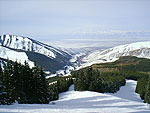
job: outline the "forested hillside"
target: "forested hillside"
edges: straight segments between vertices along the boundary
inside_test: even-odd
[[[28,63],[26,61],[24,65],[23,65],[19,63],[10,61],[10,60],[6,61],[8,62],[6,66],[4,67],[0,67],[0,104],[11,104],[17,102],[20,104],[47,104],[51,101],[59,99],[59,93],[61,93],[69,90],[70,85],[74,84],[74,89],[77,91],[93,91],[103,93],[115,93],[119,91],[120,87],[125,85],[125,79],[128,79],[137,80],[136,92],[140,94],[140,96],[146,103],[150,103],[150,60],[148,59],[133,57],[127,56],[129,57],[120,57],[120,59],[116,61],[111,63],[95,64],[91,66],[78,70],[72,72],[70,76],[64,77],[59,76],[53,77],[46,79],[42,68],[37,66],[36,63],[33,68],[30,68]]]
[[[7,63],[7,64],[4,68],[3,66],[2,68],[0,64],[0,105],[2,104],[6,104],[9,105],[16,102],[20,104],[47,104],[51,101],[53,100],[57,100],[59,98],[58,94],[62,92],[67,91],[70,85],[73,84],[72,78],[70,76],[68,77],[54,77],[47,80],[45,77],[45,72],[44,74],[43,69],[35,64],[35,67],[31,68],[30,68],[28,63],[26,61],[24,65],[23,65],[19,63],[8,60]]]
[[[141,98],[147,103],[150,103],[150,61],[149,59],[133,57],[134,56],[123,56],[125,57],[120,57],[120,59],[114,62],[109,63],[95,64],[91,66],[72,72],[72,75],[75,79],[74,86],[75,84],[75,90],[80,91],[86,91],[86,90],[99,92],[103,93],[104,92],[114,93],[119,90],[120,87],[124,85],[125,85],[125,79],[129,79],[136,80],[138,81],[136,89],[136,92],[140,94]]]
[[[48,86],[47,82],[45,78],[45,75],[41,67],[36,66],[31,69],[29,66],[30,65],[26,62],[25,61],[25,65],[20,65],[22,64],[15,62],[14,64],[12,61],[8,60],[7,65],[2,71],[2,67],[0,67],[0,104],[8,104],[8,105],[15,102],[22,104],[31,103],[29,104],[37,103],[46,104],[44,103],[49,103],[49,97]]]

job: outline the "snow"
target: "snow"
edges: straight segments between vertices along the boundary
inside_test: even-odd
[[[4,39],[4,35],[2,35],[0,41],[1,39],[0,45],[1,45],[11,48],[15,49],[19,49],[27,51],[33,51],[38,53],[43,54],[51,58],[56,58],[56,55],[53,51],[59,52],[61,55],[61,51],[60,53],[57,49],[54,49],[54,48],[43,44],[39,42],[38,44],[36,41],[34,42],[30,39],[26,37],[11,35],[6,35]]]
[[[150,41],[146,41],[148,42],[139,42],[123,45],[117,46],[113,48],[107,49],[103,51],[95,51],[87,56],[86,56],[81,60],[84,62],[81,67],[84,67],[89,66],[96,63],[100,63],[113,62],[119,59],[120,56],[135,56],[143,58],[149,58],[150,60]]]
[[[0,36],[0,46],[1,46],[0,48],[2,49],[3,46],[3,50],[1,50],[0,51],[1,52],[0,55],[1,58],[5,58],[5,59],[9,58],[11,60],[15,61],[17,60],[23,64],[25,60],[28,61],[30,66],[32,67],[34,66],[32,62],[28,59],[28,57],[24,51],[29,51],[41,54],[46,56],[52,59],[58,58],[57,57],[57,56],[64,58],[61,60],[64,60],[72,57],[68,54],[68,53],[61,50],[45,44],[35,40],[31,39],[27,37],[18,36],[12,35],[4,35]],[[22,50],[24,52],[18,52],[18,50]]]
[[[125,87],[122,87],[119,92],[118,92],[112,95],[119,97],[120,98],[121,98],[133,101],[142,102],[143,102],[140,97],[139,94],[135,93],[134,94],[136,83],[137,85],[137,82],[132,80],[128,80],[125,82],[127,82]],[[126,93],[127,92],[129,93]]]
[[[29,63],[30,67],[33,67],[34,66],[34,62],[30,61],[28,58],[28,57],[25,52],[18,52],[4,47],[0,46],[0,58],[8,59],[11,60],[15,62],[16,61],[21,62],[19,63],[24,64],[25,60],[26,61]]]
[[[64,65],[64,69],[61,69],[55,72],[57,73],[53,74],[49,74],[48,76],[45,77],[48,78],[49,78],[57,76],[69,76],[72,70],[74,70],[74,68],[75,67],[66,65],[65,67]]]
[[[46,105],[38,104],[16,104],[8,106],[6,105],[1,105],[0,108],[0,113],[130,113],[149,113],[150,111],[147,104],[143,103],[139,96],[139,95],[134,92],[136,85],[136,81],[131,80],[127,80],[125,86],[121,87],[120,91],[114,94],[107,94],[109,93],[104,94],[95,92],[85,91],[80,92],[78,91],[74,91],[74,87],[73,85],[70,87],[68,92],[61,93],[59,96],[60,96],[60,99],[56,101],[50,102],[51,103]]]
[[[70,59],[70,62],[75,63],[78,59],[80,57],[85,55],[85,53],[81,52],[83,53],[80,53],[73,55],[72,59]]]

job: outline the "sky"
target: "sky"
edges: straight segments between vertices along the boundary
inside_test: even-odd
[[[81,47],[110,46],[114,46],[127,43],[139,41],[145,41],[150,40],[150,8],[150,0],[0,0],[0,35],[6,34],[21,35],[21,36],[30,37],[37,40],[50,44],[54,46],[67,47]]]

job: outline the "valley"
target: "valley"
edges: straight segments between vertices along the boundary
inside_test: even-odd
[[[150,113],[150,20],[150,0],[0,0],[0,113]]]
[[[76,108],[76,112],[91,112],[94,110],[98,113],[102,108],[102,112],[114,112],[123,111],[124,108],[129,112],[149,112],[149,105],[150,101],[149,94],[150,88],[149,84],[150,80],[149,74],[150,70],[149,68],[150,62],[149,58],[150,58],[149,46],[150,42],[141,42],[118,46],[113,48],[102,50],[104,49],[96,48],[97,49],[89,48],[73,49],[57,48],[41,43],[30,38],[7,35],[2,36],[0,41],[1,47],[0,55],[2,68],[4,68],[4,71],[2,75],[6,75],[7,67],[7,61],[11,60],[13,69],[18,68],[13,66],[16,62],[20,63],[19,69],[24,70],[24,73],[21,74],[22,84],[23,82],[24,74],[27,74],[23,67],[25,61],[27,63],[25,66],[29,65],[31,72],[31,77],[26,75],[29,80],[33,81],[36,73],[34,70],[39,68],[39,70],[41,65],[46,75],[45,90],[37,89],[43,92],[44,91],[46,95],[41,94],[41,98],[47,98],[46,100],[38,101],[30,99],[30,94],[35,92],[27,92],[26,87],[24,90],[28,98],[27,101],[24,97],[23,101],[17,100],[12,100],[11,106],[5,109],[6,105],[2,105],[2,109],[0,109],[0,112],[23,112],[21,108],[25,108],[25,112],[29,112],[28,109],[31,109],[31,113],[35,111],[29,107],[40,107],[39,111],[35,109],[37,113],[54,111],[56,112],[73,112]],[[10,83],[13,87],[12,77],[15,77],[15,71],[12,70],[8,80],[10,79]],[[5,88],[3,82],[6,83],[5,79],[2,79],[2,83],[1,87],[2,91],[6,89]],[[43,104],[47,103],[49,101],[49,105],[37,105],[41,103],[44,102]],[[38,77],[43,76],[41,70],[41,73],[37,73]],[[32,83],[28,82],[27,87],[32,86]],[[16,82],[18,82],[20,78],[16,78]],[[10,94],[14,99],[15,97],[11,93]],[[18,105],[16,102],[22,103]],[[113,110],[114,106],[117,109]],[[14,56],[11,56],[13,52]],[[36,92],[35,95],[39,95]],[[16,99],[22,95],[18,96]],[[85,106],[83,103],[84,100]],[[19,86],[15,86],[16,88]],[[30,103],[34,105],[28,104]],[[107,104],[111,103],[111,105]]]

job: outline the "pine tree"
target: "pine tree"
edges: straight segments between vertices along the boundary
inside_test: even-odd
[[[103,93],[104,92],[102,88],[102,82],[100,74],[97,70],[93,70],[92,73],[91,81],[89,86],[89,90],[92,91],[100,92]]]
[[[22,103],[20,101],[22,93],[21,93],[23,89],[22,84],[23,79],[22,81],[21,68],[21,64],[17,63],[17,60],[14,64],[13,69],[12,79],[13,83],[12,81],[13,89],[13,97],[15,101],[18,101],[18,103]]]
[[[150,77],[149,75],[148,81],[146,86],[146,90],[145,93],[146,91],[144,101],[145,102],[150,104]]]
[[[49,97],[48,88],[48,84],[45,77],[45,72],[44,74],[43,70],[41,66],[39,69],[40,74],[39,72],[40,77],[39,81],[40,79],[39,87],[40,85],[39,89],[40,91],[39,92],[40,94],[39,95],[41,99],[42,102],[40,103],[43,103],[48,104],[49,102]]]
[[[87,69],[86,67],[85,74],[85,75],[87,87],[89,87],[92,75],[92,67],[88,67]]]
[[[6,99],[6,91],[5,93],[6,88],[3,83],[3,71],[0,63],[0,105],[3,104],[7,104]]]
[[[86,77],[83,70],[80,70],[79,73],[79,77],[76,79],[75,84],[76,88],[75,86],[75,90],[84,91],[88,90],[88,85],[87,84]]]
[[[49,89],[50,101],[57,100],[58,100],[59,96],[57,95],[59,94],[58,89],[58,84],[56,83],[49,85]]]
[[[0,81],[2,84],[3,80],[3,71],[0,63]]]
[[[43,104],[49,103],[49,96],[47,82],[45,78],[45,75],[41,67],[40,69],[38,66],[36,66],[32,68],[33,77],[32,82],[32,87],[33,87],[32,91],[34,95],[33,94],[31,103],[42,103],[40,104],[45,103]]]
[[[137,83],[135,92],[140,94],[140,96],[143,100],[144,99],[146,90],[145,85],[146,87],[147,81],[144,77],[143,77],[139,79]]]
[[[7,98],[6,96],[7,100],[7,103],[8,105],[14,102],[13,93],[12,95],[13,91],[12,78],[13,71],[12,66],[12,61],[8,60],[7,65],[4,69],[4,84],[6,87]]]
[[[31,69],[29,66],[29,65],[26,61],[24,65],[19,64],[21,63],[14,62],[14,65],[12,65],[12,61],[9,61],[8,59],[7,65],[4,69],[4,73],[2,70],[0,65],[0,104],[10,104],[16,101],[21,104],[25,104],[27,103],[31,104],[35,103],[40,104],[48,104],[50,99],[48,89],[48,84],[45,77],[45,72],[44,74],[43,69],[36,66]],[[58,97],[58,94],[57,95]]]

